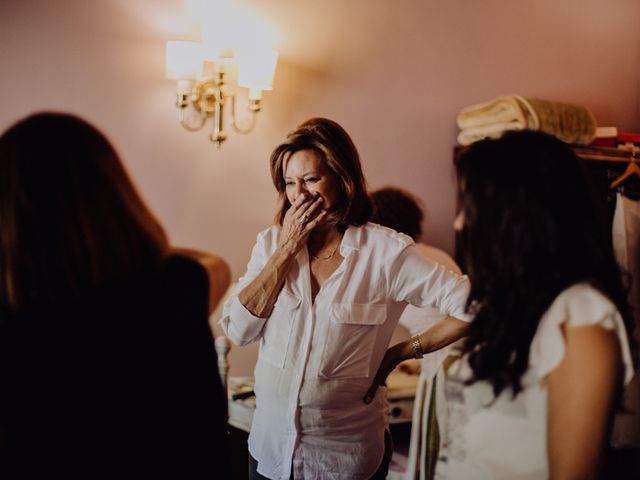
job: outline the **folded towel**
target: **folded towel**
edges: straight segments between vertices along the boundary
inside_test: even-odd
[[[589,144],[595,138],[596,122],[594,117],[590,110],[583,106],[559,102],[550,101],[516,95],[500,96],[491,101],[467,107],[460,112],[457,118],[457,123],[461,131],[458,137],[458,142],[462,145],[467,145],[483,138],[498,138],[504,131],[528,129],[540,130],[553,135],[568,143]]]

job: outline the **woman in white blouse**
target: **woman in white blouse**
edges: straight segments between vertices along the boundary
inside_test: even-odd
[[[249,439],[251,478],[291,479],[354,479],[385,478],[392,449],[385,431],[388,421],[385,388],[375,389],[394,365],[405,359],[423,355],[462,337],[467,327],[466,301],[470,286],[467,278],[449,271],[418,253],[409,237],[368,222],[372,210],[357,150],[348,134],[335,121],[315,117],[298,126],[271,155],[271,174],[281,202],[275,225],[259,234],[245,275],[239,280],[237,289],[226,302],[220,324],[230,339],[239,346],[259,340],[260,350],[255,372],[256,409]],[[386,351],[393,332],[406,305],[436,306],[449,316],[427,331]]]
[[[497,140],[485,140],[474,144],[457,159],[460,211],[454,226],[459,230],[466,267],[473,284],[469,300],[474,317],[464,344],[462,359],[448,368],[445,387],[447,412],[438,412],[438,419],[447,417],[443,445],[436,469],[436,479],[598,479],[613,412],[624,382],[630,381],[633,371],[626,332],[632,322],[620,273],[585,177],[583,166],[567,144],[540,132],[509,132]]]

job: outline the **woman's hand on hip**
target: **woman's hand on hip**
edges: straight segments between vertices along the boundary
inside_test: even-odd
[[[389,348],[385,353],[384,357],[368,390],[363,399],[364,403],[369,404],[372,400],[379,386],[384,385],[388,376],[396,367],[401,362],[411,357],[406,355],[407,349],[406,342],[401,342]]]
[[[290,249],[292,253],[296,253],[305,245],[311,231],[323,222],[326,216],[326,210],[321,209],[322,197],[316,194],[300,194],[294,201],[288,210],[284,217],[280,239],[280,246]]]

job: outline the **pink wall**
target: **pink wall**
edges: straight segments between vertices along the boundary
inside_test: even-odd
[[[174,242],[217,252],[228,260],[235,278],[242,273],[257,232],[269,225],[274,212],[275,196],[266,165],[269,153],[291,128],[309,116],[326,115],[345,125],[359,147],[371,188],[393,183],[414,191],[428,205],[427,239],[450,252],[453,248],[454,182],[451,154],[457,132],[454,118],[461,107],[509,92],[580,103],[590,107],[601,125],[616,125],[622,131],[640,131],[640,3],[636,0],[465,0],[325,1],[247,0],[240,3],[262,14],[278,31],[281,59],[275,79],[275,91],[267,93],[258,126],[250,136],[233,135],[219,152],[207,140],[207,132],[187,133],[178,126],[174,106],[174,83],[164,78],[164,41],[197,34],[197,21],[189,12],[195,0],[7,1],[0,3],[1,130],[31,111],[46,109],[74,111],[93,121],[107,133],[120,150],[137,184],[168,230]]]

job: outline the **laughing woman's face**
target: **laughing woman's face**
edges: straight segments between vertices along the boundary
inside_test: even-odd
[[[301,150],[293,153],[285,164],[283,169],[287,199],[292,205],[296,199],[300,194],[319,196],[322,198],[322,208],[328,210],[337,203],[339,191],[337,176],[328,168],[326,164],[314,150]]]

